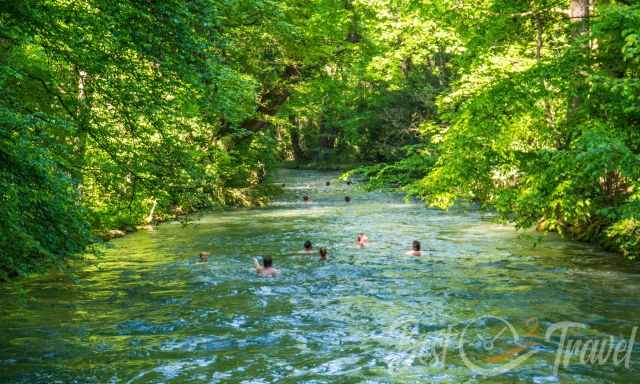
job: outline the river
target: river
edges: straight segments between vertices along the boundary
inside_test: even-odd
[[[285,185],[285,194],[265,209],[233,209],[206,214],[188,225],[167,222],[153,231],[140,231],[109,243],[102,257],[78,271],[76,283],[58,274],[28,278],[17,288],[12,284],[0,286],[0,382],[5,383],[388,383],[573,383],[634,382],[640,374],[640,346],[629,345],[634,327],[640,324],[640,282],[637,265],[588,245],[562,240],[550,234],[540,242],[536,233],[515,231],[512,227],[495,223],[490,213],[457,208],[446,212],[430,209],[418,202],[405,202],[401,193],[364,192],[335,180],[336,173],[282,170],[278,177]],[[257,278],[251,258],[271,254],[282,275],[276,278]],[[587,362],[596,340],[603,346],[605,340],[619,348],[618,361],[605,354],[601,362]],[[306,239],[329,250],[328,262],[300,252]],[[367,232],[371,242],[363,250],[353,246],[357,232]],[[414,239],[422,241],[424,254],[419,257],[405,255]],[[579,340],[583,346],[574,357],[562,352]],[[208,263],[197,262],[197,254],[204,249],[211,254]],[[580,323],[571,326],[564,341],[562,322]],[[302,203],[304,193],[312,197],[312,203]],[[345,194],[353,197],[352,203],[344,203]],[[580,362],[580,352],[584,350],[586,364]]]

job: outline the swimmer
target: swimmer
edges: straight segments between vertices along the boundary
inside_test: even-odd
[[[319,250],[320,261],[321,260],[327,260],[328,256],[328,253],[326,248],[322,247]]]
[[[351,201],[351,197],[349,196],[345,196],[344,199],[346,203],[350,203]]]
[[[311,201],[309,200],[311,200],[309,196],[305,195],[303,197],[303,201],[306,203]]]
[[[305,241],[303,246],[304,248],[304,252],[308,254],[310,254],[312,251],[312,245],[311,241],[307,240],[308,241]]]
[[[330,181],[326,181],[325,186],[330,186],[331,182],[330,184]]]
[[[257,258],[254,258],[254,265],[255,263],[256,273],[260,276],[271,277],[275,276],[281,272],[272,266],[273,262],[271,256],[266,256],[262,258],[262,263],[261,265]]]
[[[350,180],[348,180],[347,183],[347,185],[352,185],[352,181]]]
[[[407,255],[416,256],[421,256],[421,245],[419,241],[415,240],[414,240],[412,244],[412,250],[407,252]]]
[[[208,252],[203,251],[199,253],[199,261],[202,262],[208,262],[209,254]]]
[[[359,233],[357,236],[356,241],[356,245],[360,247],[362,247],[368,244],[368,236],[364,233]]]

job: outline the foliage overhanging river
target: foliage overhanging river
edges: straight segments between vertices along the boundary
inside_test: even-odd
[[[562,382],[571,383],[632,382],[640,373],[640,347],[632,347],[629,368],[610,359],[602,364],[582,365],[576,355],[554,375],[554,367],[561,341],[559,329],[547,340],[544,333],[557,322],[572,321],[586,324],[586,329],[571,329],[572,340],[629,340],[633,327],[640,323],[640,284],[636,267],[587,245],[557,239],[552,235],[536,246],[531,237],[492,222],[489,214],[458,209],[447,212],[428,209],[419,203],[405,203],[401,194],[359,192],[334,180],[336,174],[281,170],[280,180],[286,184],[286,193],[268,208],[231,210],[208,214],[193,224],[167,223],[150,232],[141,231],[110,243],[105,255],[96,264],[81,270],[76,284],[61,276],[33,277],[22,282],[26,295],[7,285],[0,287],[0,382],[41,383],[64,382],[182,383],[201,382],[314,382],[453,382]],[[256,277],[251,257],[270,254],[284,274],[274,279]],[[299,252],[305,239],[329,248],[329,262]],[[482,374],[510,363],[526,353],[528,357],[504,374],[492,378]],[[405,255],[413,239],[421,240],[426,254],[418,258]],[[354,247],[355,236],[360,231],[368,233],[372,243],[365,250]],[[208,263],[198,263],[195,256],[203,249],[211,253]],[[303,193],[312,196],[313,202],[305,205],[301,200]],[[512,325],[520,339],[515,339],[505,321]],[[344,203],[345,193],[354,197],[351,204]],[[489,371],[472,371],[468,363]]]

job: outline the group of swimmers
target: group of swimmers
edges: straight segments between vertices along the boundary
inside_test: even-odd
[[[261,276],[275,276],[281,272],[273,267],[273,260],[271,256],[266,256],[262,258],[262,263],[259,262],[257,258],[254,258],[254,262],[257,274]],[[421,242],[415,239],[412,243],[412,249],[405,254],[413,256],[421,256]],[[360,248],[367,246],[369,241],[368,236],[364,233],[359,233],[356,238],[356,246]],[[303,252],[307,254],[312,254],[313,252],[312,241],[306,240],[303,245]],[[318,253],[321,261],[326,261],[328,258],[328,250],[324,247],[320,247]]]
[[[313,253],[311,241],[308,240],[304,242],[303,247],[304,253],[309,254]],[[320,260],[327,260],[328,251],[325,247],[321,247],[320,249],[319,247],[319,254]]]
[[[273,267],[273,258],[269,256],[262,257],[261,263],[257,258],[254,258],[254,262],[256,273],[260,276],[270,277],[278,275],[280,271]],[[412,243],[412,249],[405,254],[413,256],[421,256],[421,242],[415,239]],[[360,248],[367,246],[369,242],[368,236],[364,233],[359,233],[356,238],[355,245]],[[320,247],[318,251],[319,258],[322,262],[328,260],[328,252],[326,247]],[[306,240],[303,245],[303,253],[308,254],[313,254],[313,247],[311,241]],[[208,262],[209,253],[204,251],[199,254],[200,262]]]
[[[280,271],[273,267],[273,260],[271,256],[263,256],[261,262],[256,258],[253,259],[256,271],[256,273],[260,276],[270,277],[278,275]],[[355,243],[357,247],[362,248],[368,245],[369,239],[366,234],[361,232],[357,235]],[[417,240],[413,240],[411,250],[405,254],[412,256],[421,256],[421,243]],[[313,254],[313,247],[311,241],[306,240],[303,245],[303,252],[307,254]],[[328,258],[328,252],[326,247],[319,247],[318,254],[321,261],[326,261]],[[201,262],[208,262],[209,252],[200,252],[199,257]],[[311,200],[308,195],[303,195],[303,202],[310,202]],[[345,202],[349,203],[351,200],[351,196],[345,196]],[[327,181],[325,185],[329,186],[331,182]],[[351,180],[346,183],[351,186]]]
[[[303,200],[306,204],[307,203],[311,202],[311,198],[307,195],[305,195],[303,196]],[[346,203],[350,203],[351,201],[351,197],[349,196],[345,196],[344,199]]]
[[[310,196],[306,195],[304,195],[303,198],[303,202],[307,203],[311,202],[311,200]],[[351,202],[351,198],[350,196],[346,196],[345,195],[344,200],[346,203],[350,203]],[[349,180],[345,183],[348,185],[352,185],[352,181],[350,180]],[[326,181],[325,185],[328,186],[332,185],[331,184],[330,181]],[[284,188],[284,183],[283,186]]]

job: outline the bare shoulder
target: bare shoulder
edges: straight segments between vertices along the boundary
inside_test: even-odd
[[[268,269],[262,269],[258,271],[257,270],[258,275],[266,277],[270,277],[278,275],[280,272],[280,271],[274,268],[270,268]]]

